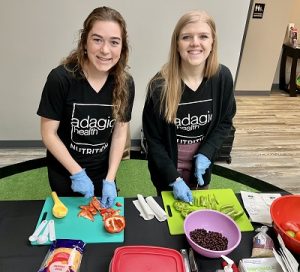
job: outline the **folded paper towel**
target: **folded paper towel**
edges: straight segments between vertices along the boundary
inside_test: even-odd
[[[134,200],[133,202],[136,207],[139,211],[140,212],[140,216],[144,218],[146,220],[150,220],[154,218],[154,213],[150,207],[146,202],[142,195],[138,194],[137,196],[137,200]]]
[[[161,207],[155,200],[152,196],[150,196],[146,198],[146,201],[154,213],[154,214],[157,219],[157,220],[161,221],[161,222],[166,220],[167,219],[167,215],[166,213]]]
[[[145,201],[144,197],[142,195],[138,194],[137,196],[137,200],[132,201],[136,207],[139,211],[140,212],[140,216],[144,218],[146,220],[150,220],[154,218],[155,217],[161,222],[166,220],[167,219],[167,215],[166,213],[155,200],[152,196],[147,197]]]

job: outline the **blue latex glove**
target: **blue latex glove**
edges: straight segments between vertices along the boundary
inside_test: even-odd
[[[101,203],[105,208],[109,208],[112,207],[117,196],[116,186],[114,181],[109,181],[104,179],[103,182],[102,194]]]
[[[173,194],[175,199],[178,199],[187,202],[193,202],[193,198],[192,193],[190,189],[186,184],[182,178],[179,178],[175,181],[169,185],[173,187]]]
[[[204,185],[204,181],[202,176],[205,172],[208,167],[210,166],[211,162],[207,157],[201,154],[197,154],[195,157],[195,176],[199,185],[202,186]]]
[[[75,174],[70,177],[72,182],[71,187],[71,189],[75,192],[81,193],[82,194],[87,198],[94,196],[94,186],[91,180],[87,175],[85,169],[82,169],[81,171]]]

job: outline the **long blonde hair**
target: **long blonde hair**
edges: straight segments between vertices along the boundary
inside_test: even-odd
[[[207,23],[211,29],[213,41],[211,53],[209,55],[206,61],[204,72],[204,77],[210,78],[218,72],[219,66],[217,51],[217,43],[216,28],[214,20],[204,11],[190,11],[182,16],[177,23],[172,35],[168,61],[162,68],[160,72],[160,76],[156,76],[149,84],[151,84],[158,80],[164,79],[163,82],[161,97],[162,104],[161,102],[160,110],[166,121],[170,123],[175,123],[176,114],[181,98],[183,88],[181,78],[182,78],[180,70],[180,56],[178,52],[178,41],[181,30],[188,24],[200,21]]]
[[[87,55],[85,53],[85,48],[87,41],[88,35],[96,21],[109,21],[116,22],[120,26],[122,39],[122,47],[121,51],[120,58],[116,65],[111,69],[110,74],[114,75],[115,81],[115,85],[113,93],[113,100],[112,102],[114,106],[113,110],[113,114],[115,118],[119,120],[123,120],[125,116],[125,111],[128,101],[128,88],[127,84],[129,75],[127,72],[128,65],[127,67],[128,60],[129,50],[127,30],[125,21],[119,12],[111,8],[107,7],[98,7],[93,10],[88,16],[85,20],[83,24],[83,29],[80,30],[80,38],[78,42],[77,48],[70,53],[62,62],[66,68],[68,70],[74,73],[79,72],[83,77],[83,65],[87,59]]]

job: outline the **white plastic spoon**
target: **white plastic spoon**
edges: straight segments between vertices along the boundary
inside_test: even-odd
[[[31,236],[29,236],[29,241],[32,242],[37,241],[39,235],[42,231],[46,225],[48,221],[47,220],[43,220]]]
[[[49,240],[51,241],[55,241],[56,239],[55,227],[55,223],[53,219],[51,219],[48,224],[49,230]]]
[[[37,241],[38,244],[44,244],[48,241],[49,229],[49,224],[47,224],[42,234],[38,236]]]

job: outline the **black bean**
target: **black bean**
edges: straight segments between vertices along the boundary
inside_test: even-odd
[[[190,232],[190,238],[197,244],[204,248],[211,250],[218,251],[222,251],[227,249],[228,247],[228,239],[221,234],[222,233],[212,231],[208,231],[204,229],[196,229]]]

